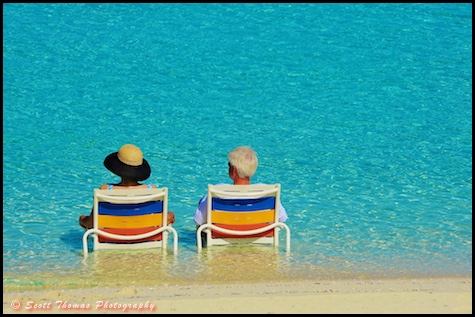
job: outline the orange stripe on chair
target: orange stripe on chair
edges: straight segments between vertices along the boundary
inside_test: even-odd
[[[214,224],[240,225],[256,224],[263,223],[268,224],[274,222],[275,211],[276,210],[272,209],[267,210],[250,212],[228,212],[224,211],[212,210],[211,213],[212,220]]]
[[[219,232],[215,231],[212,231],[212,238],[240,238],[263,237],[273,237],[274,235],[274,229],[270,229],[270,230],[261,233],[250,235],[233,235]],[[262,228],[268,225],[268,224],[235,225],[215,224],[218,226],[227,229],[239,231],[253,230],[255,229]]]
[[[110,228],[100,229],[106,232],[114,234],[127,235],[136,235],[145,233],[153,231],[157,229],[157,227],[153,227],[149,228],[136,228],[132,229],[128,228]],[[99,234],[98,238],[101,243],[107,242],[128,243],[134,243],[148,241],[162,241],[162,233],[159,234],[146,238],[136,240],[132,240],[128,241],[114,239],[102,236]]]
[[[163,215],[161,212],[156,214],[152,214],[136,216],[121,216],[99,215],[98,218],[98,226],[100,229],[105,228],[127,228],[131,229],[136,228],[157,227],[162,225]]]

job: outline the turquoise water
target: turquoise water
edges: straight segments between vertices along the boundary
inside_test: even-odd
[[[153,269],[148,282],[173,280],[214,282],[234,274],[273,279],[355,276],[421,276],[472,275],[472,4],[3,4],[3,258],[4,286],[61,284],[61,278],[90,277],[103,283],[118,283],[119,278],[138,279],[138,270]],[[102,166],[103,158],[127,142],[139,146],[152,167],[151,183],[170,188],[169,208],[176,213],[180,252],[176,257],[143,251],[133,254],[102,252],[83,261],[79,215],[90,213],[93,188],[119,180]],[[227,153],[238,145],[250,145],[258,152],[259,166],[253,182],[280,183],[292,233],[291,254],[267,248],[219,248],[197,255],[193,213],[208,183],[227,182]],[[68,286],[90,282],[72,281]],[[106,273],[114,267],[114,276]]]

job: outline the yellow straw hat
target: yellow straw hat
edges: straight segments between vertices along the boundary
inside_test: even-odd
[[[117,175],[130,180],[141,181],[147,179],[151,173],[151,169],[147,161],[143,158],[143,154],[141,150],[137,146],[130,144],[126,144],[121,147],[119,151],[110,154],[105,158],[104,162],[104,166],[113,173]]]

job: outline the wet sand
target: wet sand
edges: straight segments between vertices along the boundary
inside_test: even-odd
[[[157,313],[161,314],[198,313],[283,313],[287,314],[304,313],[361,313],[404,314],[408,313],[421,314],[472,314],[472,277],[446,278],[393,279],[314,280],[289,282],[210,284],[203,284],[118,287],[97,287],[74,289],[51,289],[40,291],[6,292],[3,296],[3,312],[12,314],[23,313],[89,313]]]

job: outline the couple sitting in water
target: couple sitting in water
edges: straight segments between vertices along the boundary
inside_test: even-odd
[[[151,173],[151,169],[149,164],[143,157],[142,151],[136,146],[131,144],[126,144],[121,147],[119,151],[109,154],[104,161],[104,166],[113,173],[121,177],[121,181],[116,184],[103,184],[99,189],[122,190],[144,188],[157,188],[154,184],[143,184],[138,183],[147,179]],[[233,181],[233,185],[250,185],[250,181],[256,170],[258,165],[258,161],[257,156],[254,150],[247,146],[240,146],[231,151],[228,155],[228,175]],[[195,224],[198,226],[206,222],[207,194],[199,202],[194,218]],[[93,212],[88,216],[82,214],[79,218],[79,223],[83,228],[88,229],[93,227]],[[279,222],[285,222],[288,218],[284,207],[280,205],[279,212]],[[175,221],[175,214],[169,210],[168,215],[167,223],[172,225]],[[226,184],[217,184],[220,185],[228,185]]]

